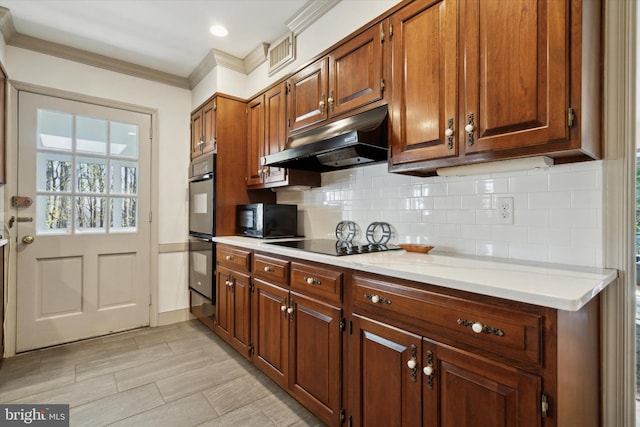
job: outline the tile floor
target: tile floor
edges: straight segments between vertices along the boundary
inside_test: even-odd
[[[321,422],[197,320],[155,328],[148,328],[94,339],[24,354],[5,360],[0,371],[0,403],[70,404],[70,426],[167,426],[176,427],[199,426],[240,426],[244,427],[297,426],[323,426]]]

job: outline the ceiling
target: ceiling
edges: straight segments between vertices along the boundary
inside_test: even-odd
[[[341,0],[90,0],[0,0],[0,6],[8,9],[16,32],[5,41],[10,45],[16,40],[34,40],[77,49],[187,79],[213,51],[221,52],[241,60],[246,58],[265,43],[270,44],[291,31],[302,31],[300,22],[311,23],[301,17],[307,13],[315,14],[314,19]],[[226,38],[215,37],[209,31],[210,25],[222,24],[230,31]],[[318,12],[320,5],[325,8]]]

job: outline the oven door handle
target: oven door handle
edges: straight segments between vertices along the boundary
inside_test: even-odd
[[[213,179],[214,176],[213,173],[208,173],[206,174],[200,175],[192,177],[189,180],[189,182],[196,182],[203,181],[211,179]]]
[[[213,242],[212,237],[203,237],[194,235],[190,235],[189,238],[194,239],[205,242]]]

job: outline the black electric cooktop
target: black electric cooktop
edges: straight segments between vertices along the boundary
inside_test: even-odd
[[[402,249],[396,245],[372,243],[370,244],[359,244],[351,242],[327,239],[308,239],[306,240],[267,242],[266,244],[282,246],[317,253],[338,256],[351,255]]]

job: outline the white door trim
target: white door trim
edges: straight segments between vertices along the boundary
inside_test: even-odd
[[[635,1],[605,1],[604,72],[604,114],[603,133],[605,153],[603,171],[603,210],[604,236],[603,259],[605,267],[618,269],[619,275],[617,282],[608,287],[603,294],[602,351],[603,375],[602,394],[603,406],[603,425],[612,427],[635,426],[635,212],[636,67],[637,49],[636,35],[637,21],[637,5]]]
[[[158,240],[159,234],[157,217],[159,210],[159,177],[158,122],[158,111],[147,107],[55,89],[39,86],[13,80],[9,80],[7,107],[7,150],[6,154],[7,164],[7,183],[4,188],[5,222],[13,215],[17,216],[16,209],[11,208],[10,201],[11,196],[16,194],[17,188],[17,129],[18,114],[17,95],[20,90],[77,101],[97,104],[109,107],[123,109],[151,115],[152,134],[151,155],[151,210],[155,217],[151,224],[150,231],[150,269],[149,273],[150,281],[151,303],[149,310],[149,320],[152,327],[158,325]],[[17,264],[16,251],[12,249],[9,253],[8,302],[5,323],[5,357],[10,357],[16,355],[16,321],[17,309],[15,296],[17,292],[16,273]],[[10,235],[12,248],[16,245],[15,226]]]

